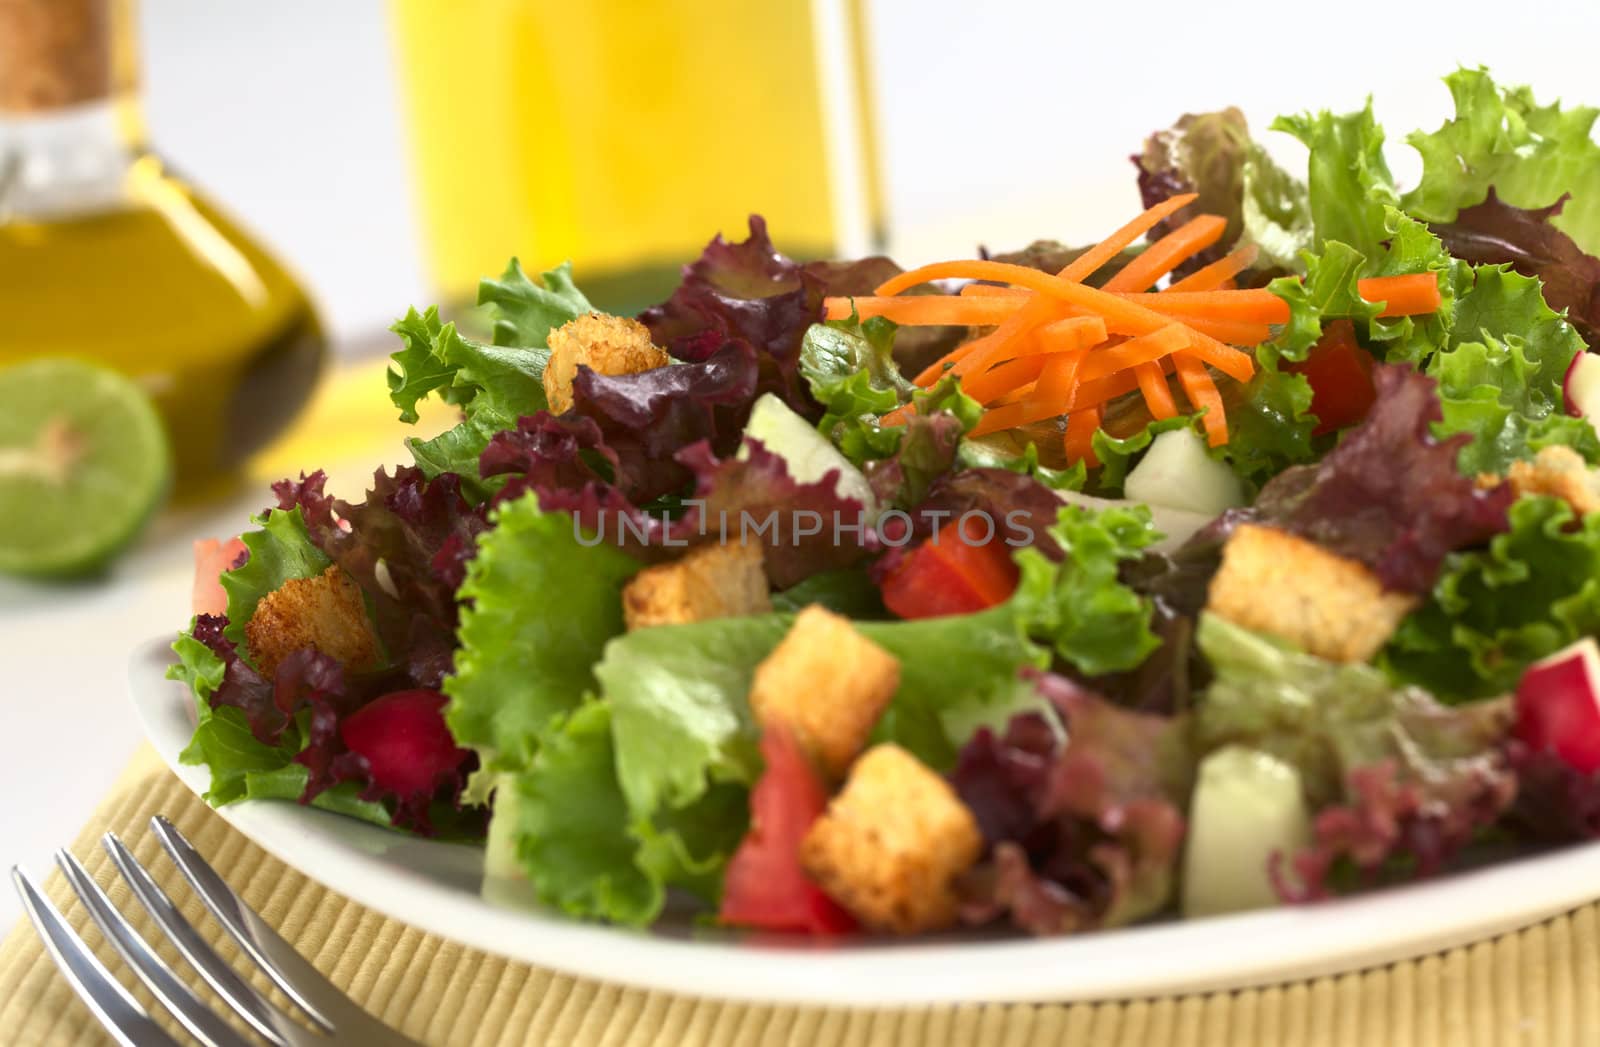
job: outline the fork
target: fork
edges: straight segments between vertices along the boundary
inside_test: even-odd
[[[222,960],[115,834],[107,832],[101,842],[134,895],[188,963],[247,1026],[275,1047],[326,1047],[328,1043],[387,1045],[416,1044],[367,1014],[311,965],[237,895],[169,820],[159,815],[151,818],[150,827],[195,893],[228,934],[300,1012],[297,1017],[263,996]],[[125,1047],[178,1044],[107,969],[23,869],[13,865],[12,878],[26,910],[54,962],[98,1020]],[[71,852],[58,850],[56,861],[97,926],[152,994],[195,1039],[209,1047],[248,1047],[255,1042],[200,1000],[188,984],[152,950]]]

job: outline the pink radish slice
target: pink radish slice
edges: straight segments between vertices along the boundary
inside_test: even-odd
[[[1587,775],[1600,769],[1600,649],[1593,638],[1587,637],[1528,667],[1518,685],[1515,698],[1517,736],[1534,750],[1552,752],[1571,767]]]
[[[1588,418],[1600,429],[1600,355],[1583,352],[1575,356],[1564,377],[1563,388],[1567,412],[1571,416]]]

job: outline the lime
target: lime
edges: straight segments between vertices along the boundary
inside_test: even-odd
[[[128,378],[101,367],[72,359],[48,358],[0,369],[0,572],[36,575],[83,574],[101,565],[135,537],[166,494],[171,474],[171,453],[159,416],[146,394]]]

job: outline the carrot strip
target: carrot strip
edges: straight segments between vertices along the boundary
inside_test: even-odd
[[[1168,292],[1202,291],[1219,289],[1235,276],[1252,266],[1260,253],[1257,245],[1247,245],[1175,282],[1167,288]]]
[[[1099,427],[1101,419],[1101,411],[1096,407],[1076,412],[1068,418],[1064,442],[1064,449],[1068,462],[1084,461],[1091,467],[1099,465],[1098,460],[1093,450],[1092,437]]]
[[[891,410],[879,417],[879,424],[885,426],[898,426],[907,424],[910,417],[915,414],[914,404],[906,403]]]
[[[1123,371],[1099,379],[1083,381],[1076,390],[1069,410],[1080,410],[1087,407],[1097,406],[1130,392],[1138,387],[1136,376],[1130,371]],[[1164,366],[1174,358],[1169,356],[1160,361]]]
[[[1053,406],[1057,414],[1065,413],[1077,383],[1077,375],[1087,354],[1083,349],[1048,357],[1046,365],[1039,375],[1032,399],[1041,406]]]
[[[1177,314],[1172,318],[1197,331],[1229,345],[1254,347],[1268,340],[1271,336],[1270,325],[1263,323],[1252,323],[1247,321],[1203,319]]]
[[[985,413],[968,435],[978,437],[1046,420],[1062,413],[1056,406],[1044,405],[1033,399],[1025,399],[1015,403],[995,407]]]
[[[951,277],[1002,280],[1039,292],[1039,297],[1015,314],[992,335],[1003,350],[1006,327],[1016,322],[1017,328],[1029,321],[1034,306],[1047,298],[1103,315],[1109,329],[1114,322],[1124,325],[1134,334],[1146,334],[1167,325],[1172,319],[1146,307],[1145,303],[1176,297],[1188,300],[1220,292],[1205,292],[1175,296],[1168,293],[1135,295],[1123,295],[1081,285],[1022,266],[985,260],[938,262],[901,275],[894,280],[908,280],[904,288],[929,280]],[[1247,381],[1254,371],[1253,358],[1197,331],[1191,348],[1225,373],[1239,381]],[[973,353],[957,364],[957,368],[978,366]],[[1263,292],[1280,305],[1287,320],[1287,304],[1267,292]],[[993,354],[982,358],[986,365],[994,360]],[[1242,291],[1229,294],[1251,295],[1255,292]]]
[[[953,295],[920,295],[901,297],[831,297],[824,299],[824,318],[830,320],[847,319],[854,311],[862,320],[879,315],[902,325],[917,326],[986,326],[998,324],[1024,305],[1021,301],[1002,298],[964,298]]]
[[[965,285],[960,289],[959,294],[965,297],[1018,297],[1025,298],[1030,296],[1031,292],[1017,288],[987,283],[970,283]]]
[[[1035,340],[1042,352],[1064,352],[1089,348],[1107,340],[1107,329],[1104,319],[1097,316],[1080,316],[1067,318],[1042,325],[1035,333]]]
[[[1157,364],[1146,362],[1135,366],[1133,370],[1144,400],[1152,416],[1158,420],[1171,418],[1177,416],[1177,409],[1164,375]]]
[[[1378,315],[1382,317],[1408,316],[1437,312],[1442,302],[1437,273],[1428,272],[1398,276],[1367,278],[1358,281],[1357,287],[1359,295],[1368,302],[1384,304],[1384,308]]]
[[[1072,261],[1056,275],[1070,281],[1083,281],[1140,237],[1177,211],[1198,199],[1197,193],[1176,195],[1150,208]],[[887,293],[879,289],[880,294]]]
[[[1173,323],[1153,333],[1133,338],[1115,347],[1091,352],[1080,376],[1085,381],[1108,376],[1188,348],[1191,343],[1191,332],[1181,324]]]
[[[1141,291],[1150,287],[1179,264],[1216,243],[1226,230],[1227,220],[1214,215],[1199,215],[1153,243],[1102,285],[1109,291]]]
[[[1038,378],[1052,357],[1037,354],[1021,357],[1001,364],[979,375],[974,375],[963,381],[962,391],[985,406],[1017,388]]]
[[[1168,291],[1152,293],[1113,292],[1118,297],[1130,303],[1165,314],[1200,318],[1241,320],[1259,323],[1279,324],[1288,322],[1290,313],[1288,303],[1271,292],[1263,288],[1222,291]]]
[[[1228,442],[1228,431],[1223,400],[1202,361],[1187,353],[1175,354],[1174,359],[1179,379],[1192,406],[1197,409],[1206,409],[1201,421],[1206,431],[1209,445],[1215,447]]]

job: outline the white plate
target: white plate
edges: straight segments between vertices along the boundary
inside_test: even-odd
[[[1600,897],[1600,844],[1579,846],[1413,885],[1311,906],[1276,909],[1190,922],[1168,922],[1074,937],[1034,940],[993,934],[831,944],[789,941],[760,943],[726,932],[701,930],[683,918],[646,933],[580,923],[541,909],[511,885],[500,885],[493,903],[483,897],[478,849],[413,838],[288,802],[244,802],[220,809],[221,816],[277,858],[345,895],[401,921],[485,951],[579,975],[672,992],[741,999],[846,1005],[900,1005],[978,1001],[1070,1001],[1236,988],[1354,970],[1428,953],[1524,926]],[[192,700],[184,687],[163,677],[171,658],[165,639],[135,650],[130,668],[132,698],[151,742],[178,776],[199,794],[207,788],[209,772],[177,761],[193,727]]]

